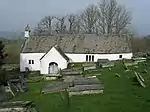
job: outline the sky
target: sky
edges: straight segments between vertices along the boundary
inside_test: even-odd
[[[28,24],[33,28],[35,27],[40,20],[41,19],[45,16],[50,15],[64,15],[68,13],[77,12],[79,12],[90,4],[96,4],[101,0],[0,0],[0,31],[24,31],[24,27]],[[132,23],[131,25],[134,31],[139,34],[142,35],[149,35],[150,33],[150,12],[149,14],[150,8],[150,0],[118,0],[119,3],[126,6],[131,13],[132,15]]]

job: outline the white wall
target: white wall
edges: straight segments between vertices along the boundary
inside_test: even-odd
[[[54,62],[58,64],[58,68],[65,69],[63,68],[67,68],[67,64],[68,64],[66,60],[62,57],[58,51],[53,47],[43,58],[41,61],[41,71],[40,69],[42,75],[43,74],[48,74],[48,71],[49,63]]]
[[[25,31],[24,33],[24,37],[29,37],[30,35],[29,36],[29,31]]]
[[[119,60],[119,55],[122,55],[122,58],[129,59],[131,59],[133,55],[133,53],[123,53],[121,54],[89,54],[87,55],[94,55],[94,62],[97,62],[98,59],[104,59],[115,60]],[[66,53],[66,55],[70,58],[72,62],[85,62],[86,60],[86,56],[87,54],[73,54]]]
[[[67,64],[68,64],[66,60],[61,56],[57,50],[53,47],[44,57],[41,61],[40,58],[46,53],[21,53],[20,56],[20,70],[21,72],[25,71],[26,66],[27,67],[32,71],[36,71],[40,70],[41,74],[48,74],[48,71],[49,63],[54,62],[55,62],[59,65],[57,66],[62,69],[67,68]],[[98,59],[104,59],[115,60],[119,60],[119,55],[120,55],[124,56],[121,58],[130,59],[131,59],[133,55],[132,53],[124,53],[120,54],[88,54],[89,55],[94,55],[94,60],[96,63]],[[72,61],[73,62],[86,62],[86,56],[87,54],[72,54],[66,53],[66,54]],[[29,64],[29,60],[34,60],[34,64]]]
[[[26,67],[27,67],[32,71],[36,71],[40,70],[40,58],[46,53],[20,53],[20,71],[23,72],[24,72]],[[29,64],[29,60],[34,60],[34,64]]]

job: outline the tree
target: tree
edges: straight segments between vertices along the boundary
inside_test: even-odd
[[[105,35],[103,34],[110,35],[114,34],[116,35],[125,34],[129,32],[129,25],[131,21],[131,16],[129,11],[123,6],[117,3],[117,0],[101,0],[98,5],[93,5],[95,4],[90,5],[80,14],[73,14],[75,13],[70,14],[66,17],[67,16],[61,16],[54,17],[52,16],[48,16],[42,19],[38,25],[37,29],[36,31],[40,33],[38,34],[42,34],[44,31],[47,35],[51,35],[52,34],[52,30],[56,32],[58,34],[64,34],[69,32],[69,34],[78,33],[76,34],[82,33],[95,34],[100,34]],[[56,20],[53,29],[52,28],[52,20],[55,18]]]
[[[4,61],[5,57],[4,50],[5,46],[1,40],[0,43],[0,69],[3,64],[4,64],[5,60]]]
[[[99,17],[98,22],[98,26],[97,24],[100,33],[103,34],[114,34],[118,35],[123,32],[126,28],[129,23],[130,25],[131,19],[131,17],[129,11],[127,11],[127,9],[123,6],[119,5],[116,0],[102,0],[99,4],[98,19]]]
[[[38,23],[38,27],[37,27],[35,32],[38,34],[38,33],[41,34],[39,33],[47,32],[48,35],[51,35],[52,33],[52,20],[56,17],[52,16],[47,16],[45,17]]]
[[[91,34],[96,32],[96,30],[95,29],[98,18],[97,13],[98,12],[97,5],[96,7],[93,3],[92,5],[88,6],[81,15],[81,24],[83,29],[85,33],[87,33]]]
[[[69,26],[69,33],[71,34],[75,32],[76,24],[76,15],[75,14],[71,14],[68,16]]]
[[[4,84],[6,79],[5,74],[3,71],[4,70],[1,70],[2,65],[5,63],[5,57],[6,55],[4,53],[4,47],[5,47],[2,41],[0,41],[0,84]]]
[[[81,30],[81,17],[78,15],[76,15],[76,20],[75,27],[76,25],[75,29],[75,33],[79,34]]]
[[[42,34],[44,30],[43,29],[40,24],[39,22],[38,24],[34,31],[34,35],[38,35]]]
[[[64,34],[66,32],[66,28],[65,21],[66,17],[64,16],[62,17],[57,17],[55,18],[59,21],[56,23],[56,26],[57,30],[56,28],[57,32],[59,32],[60,34]]]

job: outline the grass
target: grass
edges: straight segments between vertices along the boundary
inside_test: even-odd
[[[8,55],[5,60],[6,60],[6,63],[9,64],[19,64],[20,54],[20,52],[21,48],[20,50],[22,43],[23,45],[24,39],[19,38],[21,39],[17,38],[19,39],[13,39],[13,40],[0,37],[0,40],[3,41],[3,42],[5,46],[4,52]]]
[[[113,70],[111,71],[110,71],[106,68],[101,71],[101,75],[97,77],[104,82],[105,89],[103,94],[78,96],[74,96],[70,98],[70,105],[68,108],[66,101],[62,100],[61,96],[59,93],[43,95],[40,94],[40,91],[47,82],[42,82],[38,83],[28,84],[29,88],[29,92],[25,93],[19,95],[15,98],[12,100],[31,100],[35,101],[36,105],[36,108],[41,112],[51,112],[49,111],[56,112],[149,112],[150,110],[150,94],[149,96],[150,90],[150,70],[149,65],[150,67],[150,60],[147,67],[141,64],[139,64],[139,68],[138,68],[134,71],[140,72],[140,73],[145,79],[145,84],[148,86],[145,88],[143,88],[135,81],[133,71],[125,72],[124,71],[123,66],[122,68],[119,64],[111,69]],[[117,78],[114,73],[118,73],[121,77]],[[145,68],[149,72],[147,73],[142,73]],[[133,70],[134,68],[133,67],[129,67],[129,69]]]
[[[22,46],[16,43],[12,44],[14,43],[6,45],[5,46],[5,52],[6,52],[8,56],[6,58],[6,63],[9,64],[19,64],[20,56],[20,46]]]

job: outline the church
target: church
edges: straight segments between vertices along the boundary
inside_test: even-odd
[[[132,53],[130,40],[125,36],[99,36],[95,34],[76,35],[72,35],[68,34],[63,35],[43,36],[30,36],[30,32],[28,28],[27,29],[26,27],[24,36],[26,39],[23,45],[22,46],[20,54],[20,71],[23,72],[27,70],[32,71],[40,71],[40,74],[53,74],[57,75],[61,69],[65,69],[69,63],[81,62],[97,62],[98,59],[107,59],[111,61],[112,60],[130,59],[133,57],[133,53]]]

